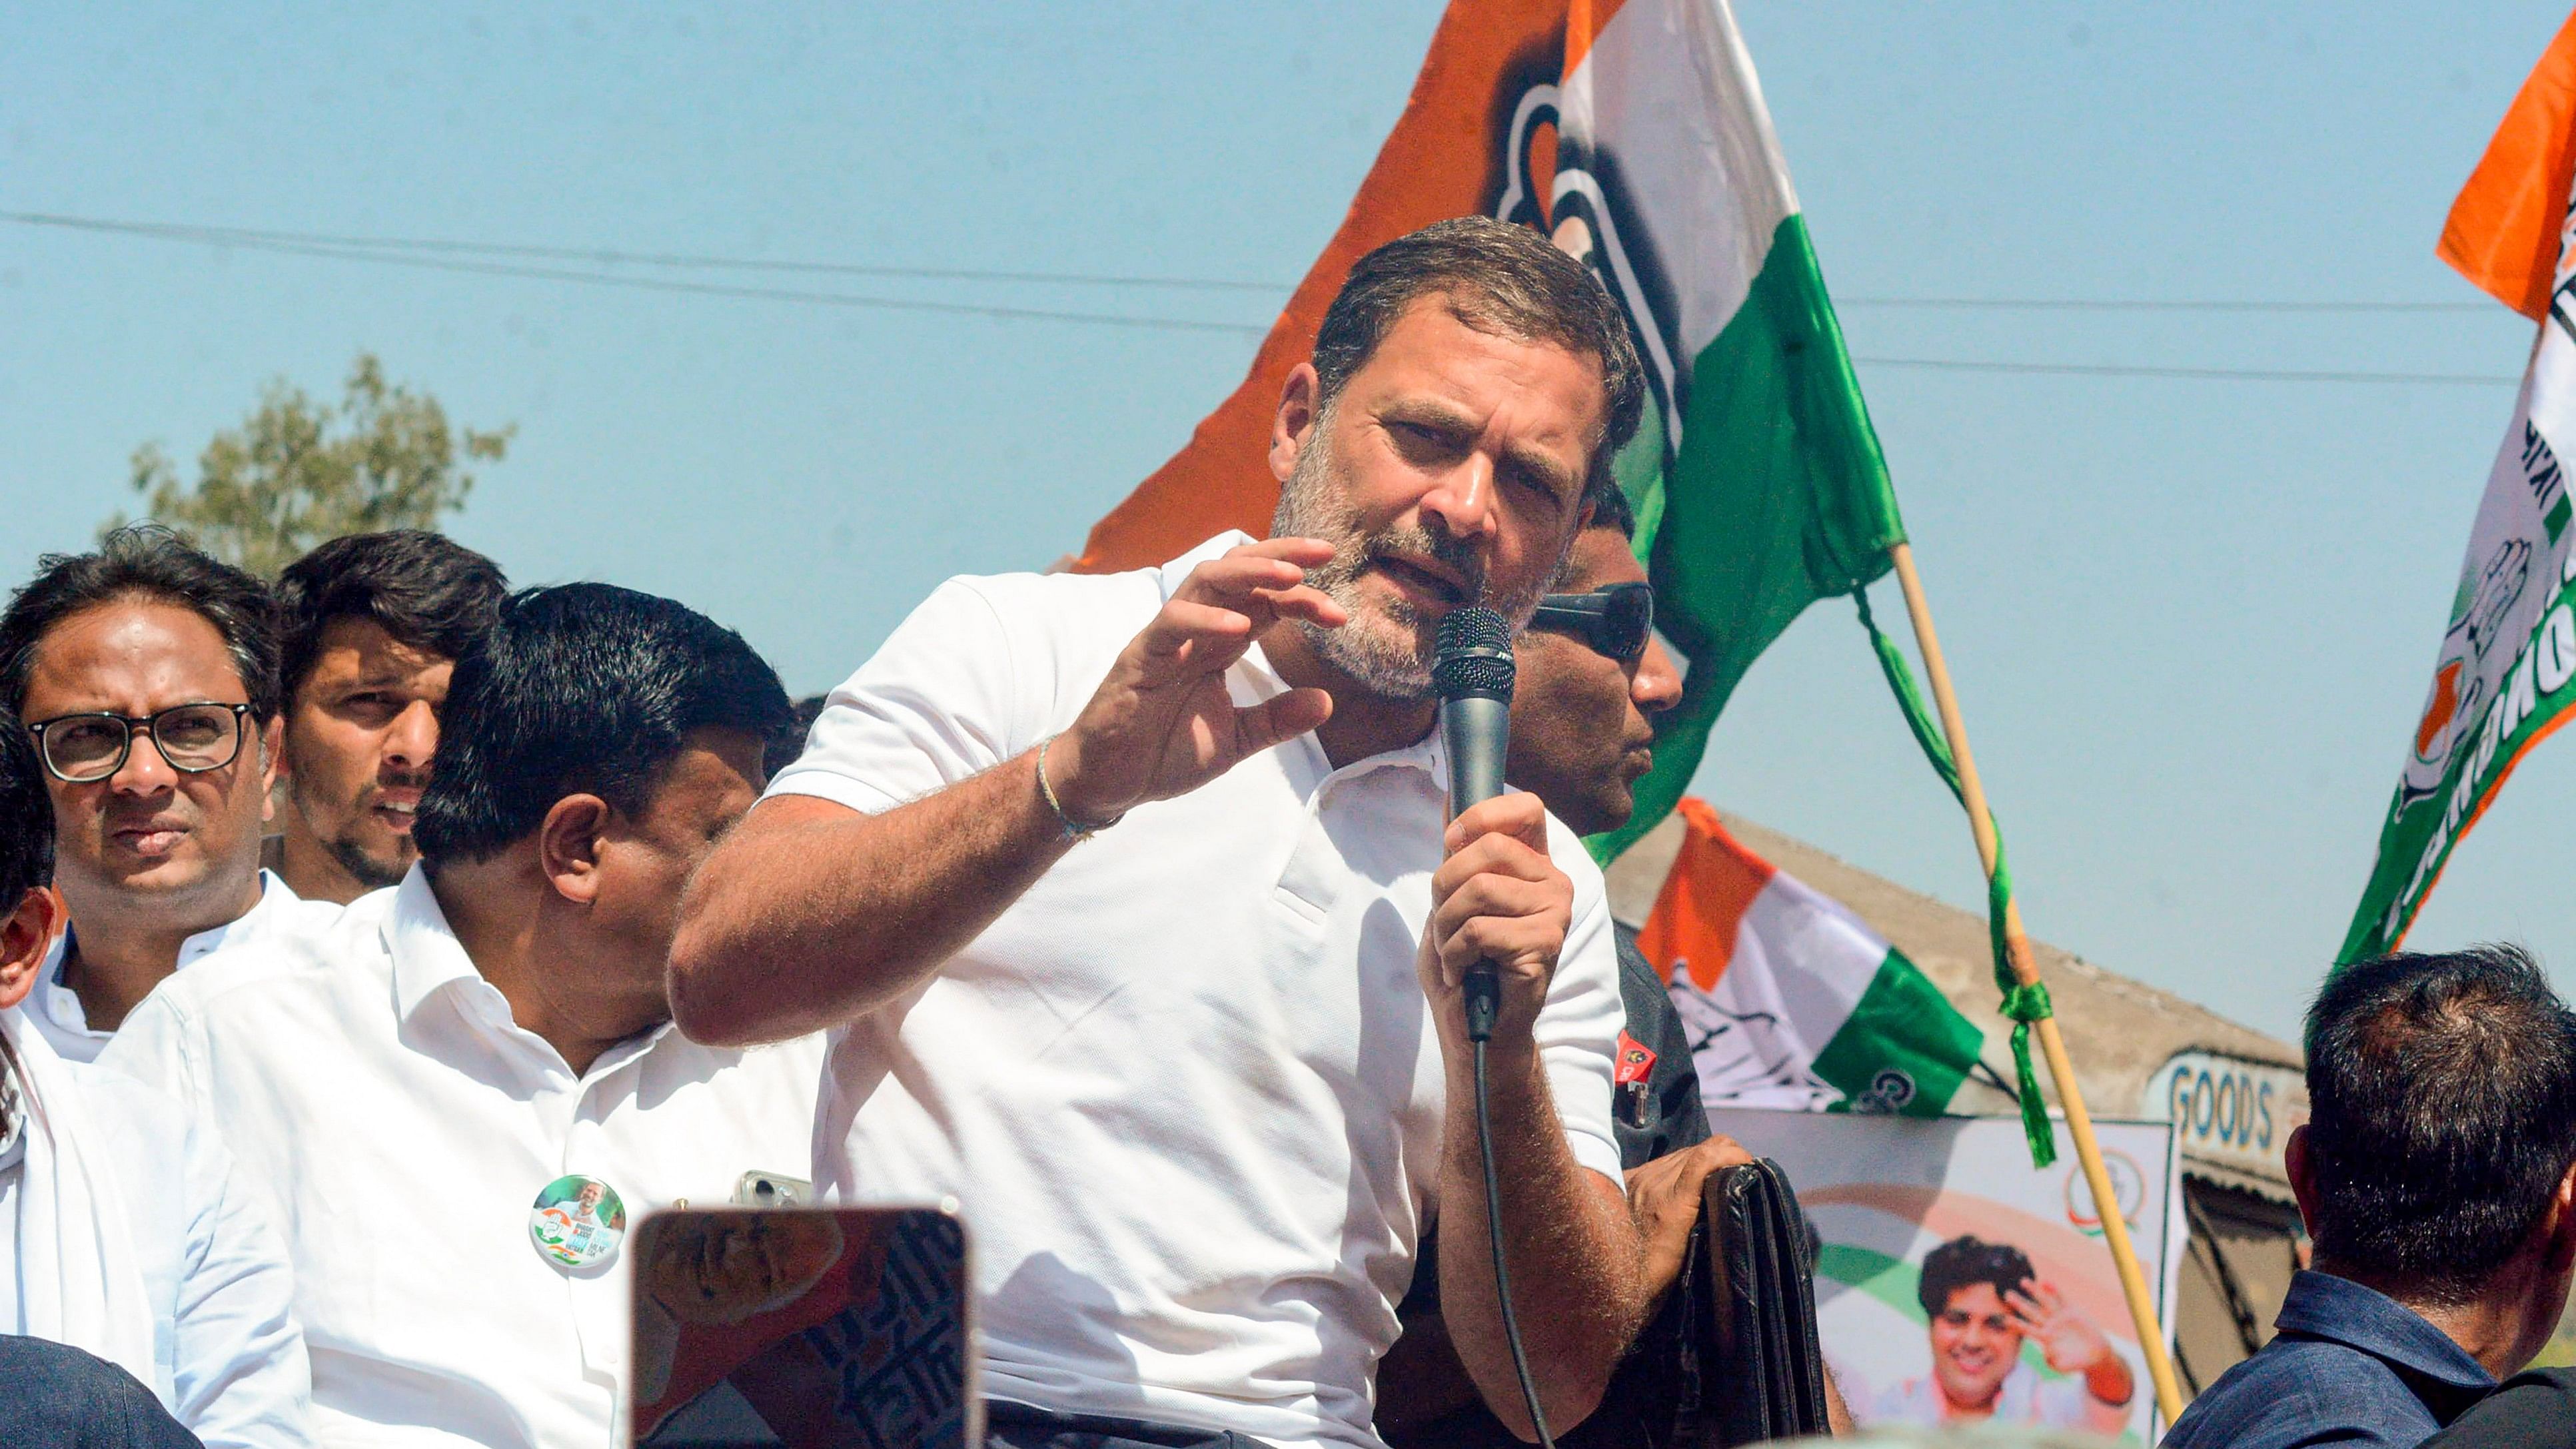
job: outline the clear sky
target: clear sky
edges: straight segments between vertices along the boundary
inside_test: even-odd
[[[2430,250],[2446,207],[2562,13],[2549,4],[2211,6],[1747,0],[1738,8],[1896,477],[2035,932],[2259,1027],[2289,1034],[2344,928],[2424,689],[2476,498],[2511,405],[2511,385],[2346,384],[2018,375],[1894,366],[1901,358],[2515,376],[2532,329],[2503,310],[2286,314],[1898,309],[1872,297],[2471,302]],[[0,9],[0,209],[315,232],[914,266],[1244,280],[1276,290],[1205,291],[797,277],[747,280],[843,293],[1263,325],[1328,235],[1401,104],[1439,9],[1432,3],[851,6],[77,6],[27,1]],[[41,550],[80,546],[125,495],[127,453],[155,439],[186,460],[277,376],[328,395],[362,348],[472,424],[520,429],[452,529],[526,582],[595,577],[672,594],[747,632],[801,692],[838,680],[944,575],[1043,566],[1168,454],[1243,372],[1255,336],[611,290],[0,225],[0,578],[21,579]],[[1914,753],[1845,604],[1826,604],[1756,667],[1718,731],[1701,794],[1963,905],[1981,896],[1964,824]],[[2524,939],[2576,987],[2576,895],[2564,886],[2576,743],[2539,749],[2455,861],[2414,942]]]

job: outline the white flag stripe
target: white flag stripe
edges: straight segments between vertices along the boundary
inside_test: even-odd
[[[1742,305],[1780,224],[1799,208],[1750,60],[1724,0],[1629,0],[1609,22],[1566,85],[1560,103],[1561,126],[1570,141],[1616,158],[1622,195],[1636,206],[1677,295],[1681,369],[1711,342]]]

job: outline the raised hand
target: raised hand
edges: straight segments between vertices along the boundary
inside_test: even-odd
[[[1545,999],[1572,918],[1573,884],[1548,856],[1544,807],[1535,794],[1517,793],[1492,797],[1464,811],[1449,824],[1445,840],[1449,855],[1432,877],[1433,908],[1418,958],[1418,971],[1445,1040],[1464,1041],[1460,985],[1467,970],[1481,960],[1493,963],[1501,980],[1502,1000],[1494,1042],[1527,1045],[1529,1029]]]
[[[2044,1281],[2026,1279],[2024,1289],[2004,1295],[2006,1303],[2024,1334],[2039,1343],[2049,1366],[2060,1373],[2071,1374],[2090,1371],[2113,1353],[2105,1335],[2080,1311],[2067,1304],[2062,1295]]]
[[[1321,689],[1298,688],[1246,709],[1232,704],[1224,674],[1274,622],[1297,618],[1330,628],[1347,622],[1343,609],[1304,581],[1305,570],[1330,560],[1334,548],[1320,539],[1280,538],[1245,544],[1196,567],[1146,628],[1127,645],[1074,724],[1050,745],[1045,762],[1048,780],[1067,814],[1080,824],[1106,823],[1136,805],[1186,794],[1251,755],[1320,726],[1331,712],[1331,698]]]

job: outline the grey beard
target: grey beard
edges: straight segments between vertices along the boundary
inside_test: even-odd
[[[1273,521],[1272,536],[1314,537],[1334,543],[1334,557],[1307,572],[1307,583],[1344,608],[1349,622],[1332,629],[1301,619],[1293,621],[1320,658],[1374,694],[1391,700],[1418,701],[1433,696],[1424,622],[1407,602],[1396,599],[1382,608],[1362,602],[1355,584],[1367,557],[1367,540],[1347,506],[1340,504],[1323,460],[1331,415],[1329,407],[1317,423],[1312,441],[1284,489]]]
[[[1493,598],[1481,566],[1469,550],[1427,530],[1390,530],[1374,536],[1363,532],[1325,460],[1333,416],[1329,403],[1317,420],[1310,443],[1282,491],[1272,524],[1272,536],[1316,537],[1334,544],[1334,557],[1307,573],[1307,583],[1343,607],[1350,621],[1337,629],[1294,620],[1320,658],[1375,694],[1391,700],[1417,701],[1434,697],[1430,666],[1435,641],[1430,624],[1406,599],[1392,599],[1380,606],[1362,603],[1356,585],[1376,546],[1390,539],[1442,559],[1467,579],[1472,596],[1503,615],[1516,632],[1528,621],[1546,584],[1544,578],[1507,598]]]

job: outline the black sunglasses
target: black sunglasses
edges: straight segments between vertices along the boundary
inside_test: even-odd
[[[1627,665],[1641,658],[1651,636],[1654,612],[1652,586],[1644,581],[1609,584],[1586,593],[1544,595],[1531,618],[1531,627],[1577,635],[1597,653]]]

